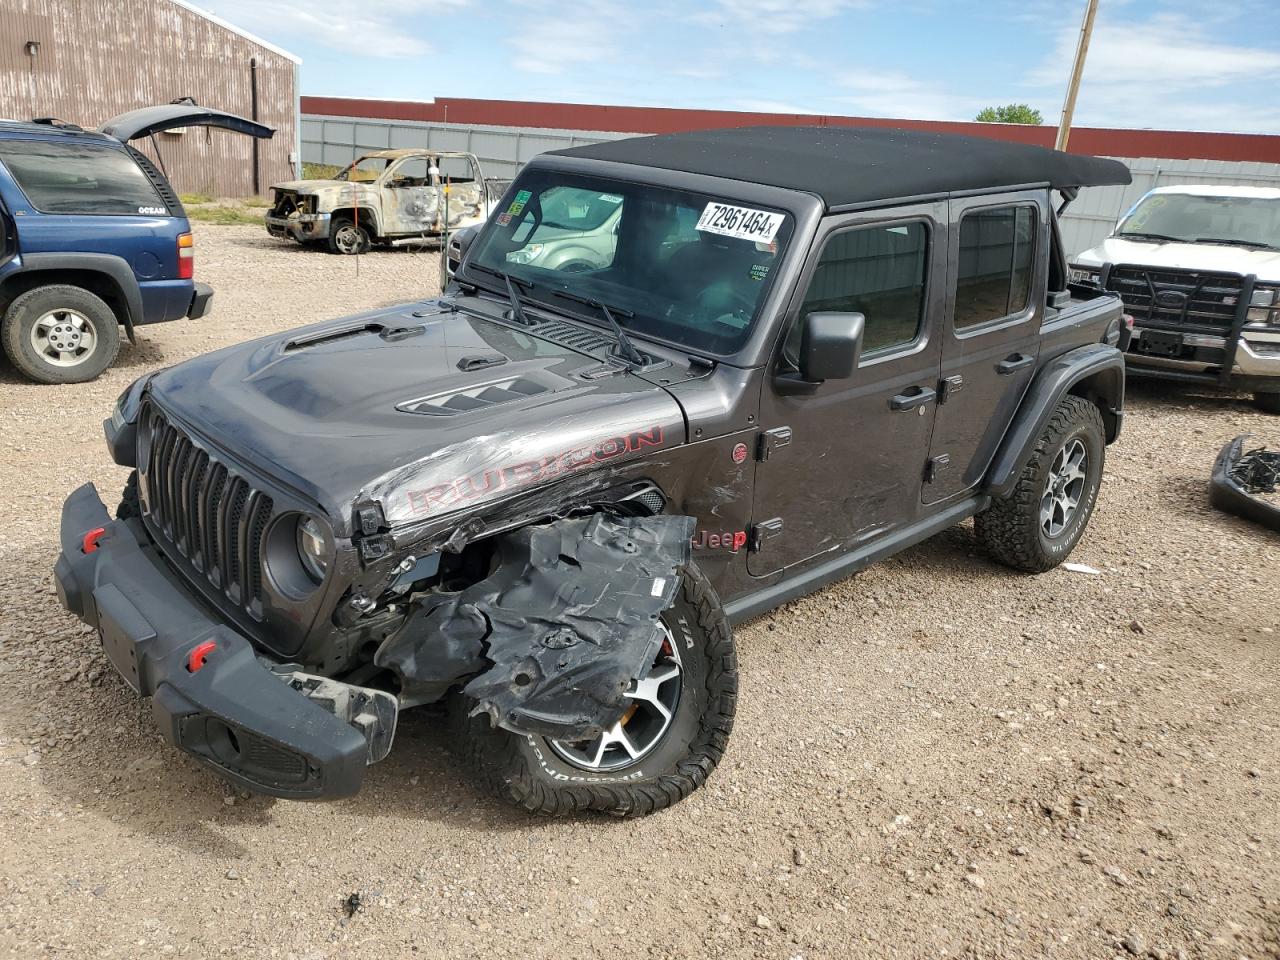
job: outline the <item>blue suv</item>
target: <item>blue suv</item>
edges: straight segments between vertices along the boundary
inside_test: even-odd
[[[183,206],[164,174],[129,142],[163,130],[200,125],[221,127],[267,139],[275,131],[250,120],[184,102],[130,111],[93,132],[47,118],[27,123],[0,121],[0,344],[17,371],[41,383],[74,383],[95,379],[114,361],[120,345],[121,327],[132,342],[138,325],[203,316],[209,311],[213,290],[194,280],[194,242]]]

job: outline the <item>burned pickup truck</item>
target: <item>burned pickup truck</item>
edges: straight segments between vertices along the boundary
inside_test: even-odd
[[[1090,287],[1071,287],[1056,224],[1053,193],[1129,180],[1121,163],[990,141],[871,129],[759,128],[625,140],[549,153],[529,163],[483,228],[466,234],[457,275],[443,296],[235,345],[141,378],[125,391],[105,427],[113,460],[134,470],[113,521],[92,484],[74,491],[64,505],[56,580],[63,605],[100,631],[106,654],[135,691],[151,698],[164,737],[237,784],[275,796],[318,799],[348,796],[391,747],[400,711],[444,701],[461,755],[492,790],[532,811],[643,815],[676,802],[700,786],[722,758],[735,714],[738,675],[731,627],[972,517],[977,537],[995,559],[1019,571],[1047,571],[1070,555],[1094,510],[1107,446],[1121,431],[1124,385],[1119,298]],[[602,259],[587,269],[540,265],[527,249],[576,226],[549,214],[599,225],[617,217]]]
[[[399,240],[435,238],[456,229],[483,222],[511,181],[485,177],[478,158],[471,153],[441,152],[414,148],[374,151],[358,158],[331,179],[310,179],[273,184],[273,202],[264,219],[268,232],[274,236],[293,239],[305,245],[324,245],[331,253],[356,254],[367,251],[374,244],[389,244]]]

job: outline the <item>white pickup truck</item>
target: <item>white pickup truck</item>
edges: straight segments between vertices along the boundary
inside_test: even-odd
[[[1130,374],[1204,383],[1253,392],[1259,408],[1280,414],[1280,189],[1207,185],[1179,185],[1151,190],[1123,217],[1108,240],[1074,258],[1071,268],[1073,282],[1119,292],[1135,322],[1126,357]]]
[[[474,154],[410,148],[373,151],[360,157],[331,179],[311,179],[273,184],[273,203],[264,220],[269,234],[306,244],[325,244],[331,252],[342,254],[363,253],[374,243],[385,244],[404,239],[437,237],[450,230],[485,222],[492,206],[501,198],[511,180],[485,177],[478,158]]]

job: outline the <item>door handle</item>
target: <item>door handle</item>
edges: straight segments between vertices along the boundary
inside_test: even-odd
[[[1034,363],[1036,357],[1029,355],[1019,353],[1015,354],[996,364],[996,371],[999,375],[1006,376],[1011,374]]]
[[[904,393],[894,396],[890,401],[890,408],[895,411],[908,411],[922,406],[936,399],[936,391],[931,388],[917,386]]]

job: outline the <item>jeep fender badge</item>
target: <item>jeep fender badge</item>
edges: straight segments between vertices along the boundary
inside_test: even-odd
[[[741,464],[746,461],[748,454],[748,448],[746,444],[739,442],[733,447],[731,455],[732,459],[735,464]]]

